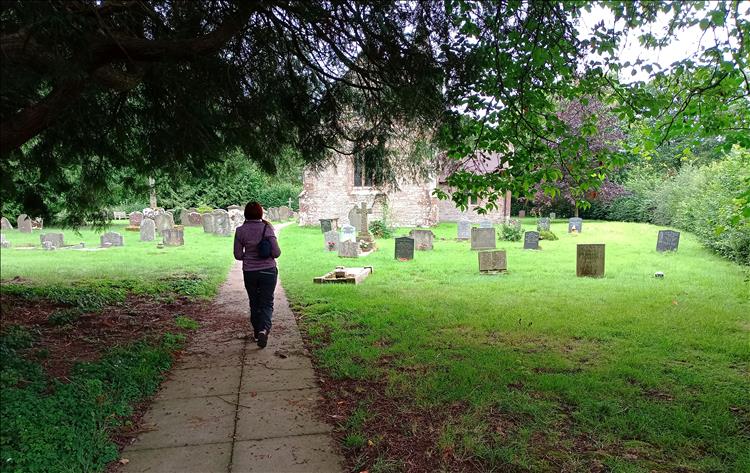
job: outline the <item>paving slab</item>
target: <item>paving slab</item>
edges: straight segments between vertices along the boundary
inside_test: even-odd
[[[330,435],[326,434],[318,434],[251,441],[239,441],[235,445],[232,461],[232,472],[237,473],[254,471],[268,473],[333,473],[342,471],[339,457],[335,455]]]
[[[217,343],[211,345],[201,344],[196,348],[186,350],[182,355],[175,365],[175,370],[220,366],[234,366],[242,363],[242,359],[245,342],[243,340],[235,339],[230,341]]]
[[[313,389],[317,388],[316,380],[314,372],[308,368],[296,369],[275,369],[255,365],[257,366],[246,366],[244,369],[242,383],[240,389],[241,393],[246,394],[253,392],[283,391],[288,390]]]
[[[123,458],[128,461],[126,471],[134,473],[226,473],[231,460],[232,442],[214,444],[129,451],[123,454]]]
[[[257,440],[276,437],[294,436],[325,433],[331,433],[331,427],[317,418],[316,404],[320,399],[320,391],[316,388],[302,390],[286,391],[260,392],[256,394],[241,394],[239,398],[240,409],[238,413],[237,425],[235,434],[236,440]]]
[[[221,366],[175,370],[170,374],[164,387],[155,398],[159,400],[199,397],[215,395],[223,395],[236,394],[242,372],[242,367],[239,363],[233,366]]]

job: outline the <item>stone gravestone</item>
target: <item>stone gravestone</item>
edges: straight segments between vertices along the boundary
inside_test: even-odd
[[[201,222],[203,229],[205,233],[214,233],[215,229],[215,218],[213,214],[207,213],[201,215]]]
[[[525,232],[524,237],[524,249],[539,250],[539,233],[534,231]]]
[[[46,234],[40,234],[40,241],[43,246],[45,242],[50,242],[50,244],[56,248],[62,248],[64,245],[64,235],[61,233],[48,233]]]
[[[525,218],[526,214],[525,210],[520,210],[518,213],[518,218]]]
[[[430,230],[414,229],[410,231],[410,236],[414,239],[415,243],[416,249],[420,251],[427,251],[433,249],[433,245],[434,233]]]
[[[349,241],[356,241],[356,228],[352,225],[343,225],[341,232],[340,242]]]
[[[326,251],[333,252],[337,252],[339,248],[340,240],[338,231],[331,230],[324,233],[324,237],[325,247]]]
[[[471,228],[471,249],[475,250],[496,249],[496,234],[494,228],[475,228]]]
[[[568,233],[572,233],[575,228],[575,232],[580,233],[582,232],[582,226],[583,220],[580,218],[575,217],[577,218],[570,218],[569,220],[568,229]]]
[[[680,232],[669,230],[660,230],[658,233],[657,245],[656,250],[659,252],[671,251],[675,251],[678,249],[680,234]]]
[[[286,206],[283,206],[279,207],[279,212],[280,220],[287,221],[290,217],[291,219],[292,212],[290,208]]]
[[[234,204],[236,205],[231,205],[227,207],[227,211],[235,209],[238,210],[242,210],[241,206]]]
[[[17,219],[17,227],[20,232],[25,233],[32,233],[32,223],[30,218],[25,214],[20,214]]]
[[[140,225],[140,241],[153,241],[155,237],[155,224],[154,220],[148,218],[144,218]]]
[[[118,233],[114,232],[108,232],[100,235],[100,246],[104,248],[108,247],[117,246],[124,246],[123,236]]]
[[[507,271],[507,259],[505,250],[496,250],[494,251],[482,251],[478,252],[479,268],[480,273],[493,273]]]
[[[231,222],[229,217],[229,213],[225,210],[221,209],[217,209],[212,212],[215,220],[214,233],[220,236],[226,236],[224,237],[232,236],[232,231]]]
[[[538,220],[537,227],[537,231],[549,231],[550,229],[550,219],[548,218],[541,218]]]
[[[188,213],[188,225],[193,226],[201,226],[202,223],[201,214],[195,211],[192,211]]]
[[[10,248],[11,246],[11,242],[6,239],[4,234],[0,233],[0,247],[5,248]]]
[[[349,211],[348,216],[349,224],[355,228],[359,233],[361,223],[361,219],[359,213],[359,208],[356,206]]]
[[[47,251],[51,251],[56,249],[57,247],[50,241],[43,241],[42,244],[42,248]]]
[[[244,212],[236,208],[228,209],[228,213],[231,225],[231,233],[234,233],[235,230],[244,223],[245,219],[244,216]]]
[[[0,230],[10,230],[14,228],[8,219],[4,217],[0,218]]]
[[[319,219],[320,224],[322,233],[325,233],[331,231],[338,231],[338,218],[333,218],[329,219]]]
[[[550,220],[554,220],[556,217],[556,213],[552,212],[549,215]]]
[[[154,211],[154,219],[156,226],[156,231],[161,234],[164,229],[170,229],[174,227],[174,222],[173,215],[169,212],[161,210]]]
[[[166,246],[184,246],[184,226],[180,225],[176,225],[175,227],[170,229],[166,229],[162,232],[163,240],[163,244]]]
[[[375,246],[373,238],[369,231],[368,216],[372,211],[367,209],[366,203],[362,201],[359,211],[359,216],[360,220],[359,229],[356,240],[361,244],[361,248],[365,251],[369,251],[374,250]]]
[[[179,223],[183,225],[188,225],[188,215],[190,211],[191,210],[187,209],[182,208],[180,212],[179,217]]]
[[[265,211],[266,219],[270,221],[276,221],[280,220],[279,215],[278,209],[274,207],[269,207],[271,208],[265,209]]]
[[[471,236],[471,225],[470,221],[464,219],[458,222],[457,239],[460,241],[469,240]]]
[[[355,241],[341,241],[339,245],[338,252],[338,257],[348,257],[355,258],[359,256],[359,243]]]
[[[395,259],[400,260],[411,260],[414,258],[415,244],[415,239],[411,237],[407,236],[395,238]]]
[[[577,258],[576,273],[578,277],[593,277],[600,278],[604,276],[605,268],[605,244],[577,244]]]
[[[493,225],[491,221],[486,219],[484,220],[482,220],[479,225],[479,228],[493,228]]]
[[[143,220],[144,220],[144,216],[142,212],[136,211],[135,211],[130,214],[129,219],[129,224],[132,226],[140,226]]]

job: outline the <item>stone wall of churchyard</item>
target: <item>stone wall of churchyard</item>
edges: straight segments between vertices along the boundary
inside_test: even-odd
[[[506,206],[504,201],[499,203],[499,208],[490,212],[485,215],[481,215],[472,209],[474,206],[470,205],[468,209],[463,211],[457,208],[451,200],[441,200],[438,202],[439,212],[439,222],[457,222],[461,220],[466,219],[473,223],[477,223],[487,219],[494,223],[499,224],[504,222]],[[446,185],[441,183],[437,186],[444,192],[450,192],[450,188]],[[479,204],[483,203],[480,200]]]
[[[339,226],[349,223],[349,213],[354,206],[364,202],[373,210],[368,221],[381,220],[386,203],[388,212],[388,225],[399,226],[431,226],[438,223],[438,200],[430,194],[436,184],[434,179],[420,182],[411,182],[407,180],[400,181],[398,190],[389,190],[370,187],[354,187],[354,167],[352,158],[343,156],[332,164],[317,170],[306,169],[303,176],[303,190],[299,197],[299,225],[318,225],[321,218],[339,218]]]

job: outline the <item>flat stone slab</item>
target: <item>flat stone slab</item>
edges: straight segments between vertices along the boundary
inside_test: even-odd
[[[330,435],[326,434],[316,434],[291,437],[277,438],[254,441],[240,441],[235,444],[233,459],[233,472],[244,472],[253,471],[269,473],[287,473],[338,472],[344,470],[337,455],[333,454],[334,450]]]
[[[268,438],[327,433],[331,432],[331,427],[317,419],[316,405],[320,397],[318,388],[293,391],[280,391],[252,394],[242,393],[239,398],[240,407],[235,435],[237,440],[259,440]]]
[[[131,451],[123,453],[122,458],[127,459],[128,463],[122,468],[121,473],[226,473],[231,458],[232,445],[230,441],[226,443],[200,445]]]
[[[257,349],[253,346],[248,347],[248,351],[245,360],[245,366],[261,366],[270,370],[286,370],[307,369],[312,370],[312,364],[309,358],[304,355],[304,352],[297,347],[291,346],[280,346],[275,348],[271,346],[272,338],[269,338],[269,346],[265,349],[261,350]]]
[[[242,363],[243,347],[245,341],[237,339],[227,343],[209,346],[203,346],[199,349],[186,351],[174,367],[175,370],[210,367],[235,366]]]
[[[144,425],[151,426],[155,429],[140,435],[136,443],[126,448],[126,452],[130,450],[149,449],[228,442],[232,440],[235,413],[235,406],[236,395],[223,396],[229,403],[215,397],[205,397],[186,399],[174,399],[154,402],[149,411],[144,418]]]
[[[296,390],[317,388],[314,372],[308,368],[292,369],[276,369],[255,365],[255,366],[245,366],[240,392],[243,394],[290,390]]]
[[[236,394],[240,381],[242,369],[238,359],[236,365],[215,367],[185,369],[173,371],[157,396],[156,400],[163,400],[221,395]]]

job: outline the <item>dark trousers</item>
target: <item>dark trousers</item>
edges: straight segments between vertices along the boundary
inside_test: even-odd
[[[276,267],[267,269],[252,271],[243,271],[244,281],[245,287],[248,295],[250,308],[250,322],[255,332],[265,330],[270,332],[272,325],[272,319],[275,285],[276,287],[278,272]]]

